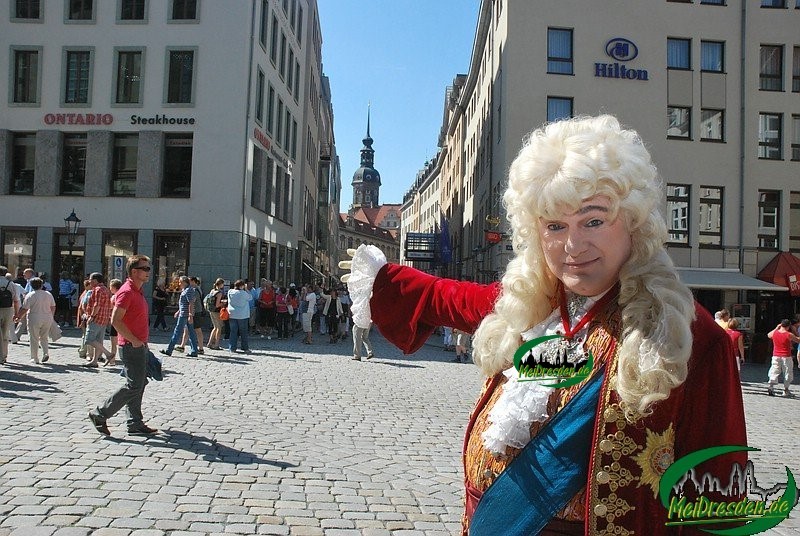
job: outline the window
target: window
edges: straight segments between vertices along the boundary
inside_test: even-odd
[[[268,157],[266,152],[254,146],[251,198],[251,206],[266,213],[270,213],[272,201],[272,188],[274,161]]]
[[[766,113],[759,113],[759,146],[758,157],[763,159],[782,160],[782,114]]]
[[[192,170],[193,134],[166,134],[165,139],[164,162],[164,181],[162,191],[163,197],[190,197]]]
[[[291,113],[287,105],[285,112],[285,122],[284,126],[285,130],[283,138],[284,142],[283,145],[286,152],[288,153],[290,148],[291,130],[291,124],[292,118]]]
[[[267,113],[267,123],[266,127],[268,132],[272,134],[274,133],[275,104],[275,91],[272,85],[273,84],[269,84],[268,92]]]
[[[93,0],[68,0],[66,20],[71,21],[90,21],[94,20],[93,5]]]
[[[60,191],[61,195],[75,195],[80,196],[84,194],[86,163],[86,156],[87,136],[84,132],[80,134],[64,134],[63,145],[62,175],[61,180]]]
[[[193,74],[194,70],[195,54],[193,50],[169,50],[168,71],[167,103],[174,104],[189,104],[193,103]]]
[[[299,62],[295,61],[295,76],[294,91],[293,95],[296,102],[299,101],[300,83],[300,67]]]
[[[551,97],[547,96],[547,121],[551,122],[569,118],[573,116],[573,98],[561,97]]]
[[[283,145],[282,133],[283,135],[283,117],[284,105],[281,99],[278,97],[277,118],[277,124],[276,129],[274,133],[276,140],[279,145]]]
[[[699,242],[700,246],[722,246],[722,225],[723,203],[723,189],[719,187],[701,186],[699,198]]]
[[[178,274],[187,274],[189,262],[190,242],[190,232],[183,233],[154,233],[154,247],[152,263],[154,275],[151,275],[151,281],[161,280],[166,282],[168,288],[174,285],[177,289],[177,283],[175,279]]]
[[[273,65],[277,65],[278,39],[278,32],[279,30],[277,17],[274,14],[272,17],[272,29],[270,45],[270,58]]]
[[[701,70],[709,72],[724,72],[724,42],[712,41],[701,41]]]
[[[119,0],[119,14],[118,19],[121,21],[146,21],[146,8],[147,0]]]
[[[120,104],[142,104],[142,63],[143,51],[139,50],[119,50],[117,54],[116,82],[115,103]]]
[[[41,20],[41,4],[40,0],[10,0],[14,2],[13,11],[13,19]]]
[[[691,108],[687,107],[668,107],[667,112],[668,125],[667,132],[667,138],[691,139]]]
[[[293,92],[294,78],[294,54],[293,50],[289,47],[287,67],[287,76],[286,80],[288,89],[290,94],[294,93]]]
[[[689,215],[690,185],[674,184],[667,184],[667,204],[669,243],[688,245],[689,241],[688,228],[689,230]]]
[[[792,79],[792,92],[800,92],[800,46],[794,46],[793,49],[793,56]]]
[[[786,8],[786,0],[761,0],[761,8]]]
[[[708,141],[724,141],[724,110],[708,109],[701,109],[700,139]]]
[[[800,192],[792,191],[790,194],[790,216],[789,247],[790,251],[800,251]]]
[[[65,67],[64,104],[90,104],[91,72],[91,51],[87,50],[65,50]]]
[[[256,120],[259,124],[263,124],[264,102],[264,95],[265,75],[259,68],[257,76],[257,84],[255,98],[256,98],[255,111]]]
[[[103,272],[108,280],[115,278],[125,281],[126,275],[123,268],[119,269],[115,268],[114,261],[114,257],[122,257],[126,259],[136,253],[138,249],[137,246],[138,231],[122,231],[116,230],[112,231],[103,231]]]
[[[759,199],[758,203],[759,215],[758,235],[760,248],[775,249],[779,248],[778,232],[780,217],[780,192],[771,190],[759,190]]]
[[[800,161],[800,115],[792,115],[792,130],[791,153],[791,161]]]
[[[171,6],[170,20],[175,21],[181,20],[186,21],[192,21],[197,20],[197,6],[198,0],[172,0],[170,8]]]
[[[268,8],[268,0],[261,0],[261,14],[259,30],[259,41],[262,47],[266,50],[269,19],[268,17],[269,13]]]
[[[686,70],[691,69],[691,40],[682,38],[668,38],[667,43],[667,69],[679,69]]]
[[[279,73],[282,79],[285,79],[286,57],[286,52],[287,42],[286,35],[281,31],[281,42],[279,62]]]
[[[134,196],[135,192],[138,156],[138,134],[114,134],[114,147],[110,195],[115,196]]]
[[[39,50],[13,50],[14,63],[13,70],[13,93],[11,97],[12,103],[19,104],[39,104],[39,89],[40,73]]]
[[[34,266],[36,243],[36,229],[27,229],[21,228],[11,229],[5,226],[0,234],[3,247],[2,263],[8,268],[10,273],[14,274],[26,268]]]
[[[297,25],[296,34],[298,42],[302,48],[303,24],[303,9],[302,5],[298,5],[298,12]]]
[[[555,74],[573,74],[573,43],[572,30],[568,29],[548,28],[548,35],[547,33],[548,46],[547,72]]]
[[[33,194],[34,182],[35,160],[36,137],[35,133],[22,133],[13,135],[12,160],[12,172],[10,188],[10,194]]]
[[[292,120],[292,125],[291,148],[291,157],[296,160],[297,158],[297,138],[298,124],[296,120]]]
[[[782,71],[783,63],[783,46],[761,45],[760,52],[760,82],[759,89],[767,91],[783,91]]]
[[[700,4],[709,5],[720,5],[722,6],[726,5],[724,0],[701,0]]]

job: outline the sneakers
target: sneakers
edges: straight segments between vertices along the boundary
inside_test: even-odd
[[[368,360],[373,358],[375,354],[371,353],[367,355],[366,359],[368,359]]]
[[[767,392],[769,396],[775,396],[775,394],[773,386],[770,384],[768,387]]]
[[[183,346],[176,346],[175,345],[174,350],[179,352],[183,352],[185,351],[185,347]]]
[[[168,351],[164,349],[160,349],[159,352],[160,353],[167,356],[171,356],[171,352],[168,352]]]
[[[186,354],[186,357],[198,357],[198,353],[194,352],[189,352],[191,353]]]
[[[142,423],[135,426],[128,426],[128,435],[152,435],[158,432],[158,429],[151,428]]]
[[[361,361],[361,358],[356,356],[353,356],[352,360],[359,361]]]
[[[43,362],[41,363],[47,362],[49,360],[49,356],[48,354],[44,354],[41,361]]]
[[[91,411],[88,413],[88,417],[97,431],[102,434],[107,436],[111,435],[109,430],[107,426],[106,420]]]

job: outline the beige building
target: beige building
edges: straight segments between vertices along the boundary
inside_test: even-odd
[[[669,252],[701,302],[712,310],[738,303],[752,303],[751,327],[795,313],[794,301],[789,298],[787,273],[776,273],[771,287],[755,278],[779,252],[800,251],[800,23],[800,3],[796,0],[726,0],[593,2],[541,0],[531,1],[483,0],[477,23],[469,72],[457,90],[457,104],[446,102],[438,165],[443,178],[441,207],[455,225],[450,225],[455,258],[448,274],[487,280],[500,275],[510,255],[501,200],[508,168],[528,132],[548,121],[581,114],[613,113],[626,125],[640,131],[666,184],[665,213],[670,231]],[[408,218],[422,225],[422,208],[407,202]],[[487,231],[505,238],[496,244],[487,239]]]
[[[21,0],[7,3],[0,13],[0,68],[7,81],[0,110],[0,262],[12,268],[30,267],[49,274],[66,269],[78,277],[93,270],[119,276],[117,259],[136,252],[152,256],[157,278],[169,280],[179,272],[199,275],[204,279],[266,278],[284,282],[301,279],[316,270],[330,271],[332,259],[319,235],[327,237],[338,219],[338,175],[329,91],[322,73],[322,38],[316,0],[259,0],[224,2],[201,0],[140,1]],[[63,220],[73,210],[83,222],[71,246]],[[319,208],[332,206],[333,215]]]

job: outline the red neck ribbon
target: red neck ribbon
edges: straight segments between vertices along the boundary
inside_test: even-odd
[[[570,327],[570,318],[567,309],[567,302],[565,290],[563,284],[559,285],[560,299],[560,310],[564,337],[571,340],[574,336],[577,333],[589,323],[609,302],[617,297],[619,290],[618,284],[607,291],[605,295],[601,297],[581,319],[574,327]]]

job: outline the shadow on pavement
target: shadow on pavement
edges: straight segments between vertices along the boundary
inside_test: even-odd
[[[27,370],[34,370],[39,371],[40,367],[28,367],[23,365],[21,366],[15,366],[13,369],[6,367],[0,376],[0,397],[5,398],[21,398],[31,400],[40,400],[40,397],[32,396],[25,396],[19,393],[26,392],[61,393],[64,391],[52,386],[56,383],[30,375],[25,372]]]
[[[177,430],[161,430],[158,434],[146,437],[146,444],[164,448],[188,451],[201,456],[203,460],[210,462],[225,463],[237,465],[259,465],[266,464],[284,469],[290,467],[297,467],[298,464],[261,458],[257,455],[239,450],[222,444],[213,439]],[[142,443],[141,441],[114,437],[105,437],[105,441],[112,441],[118,443]]]

